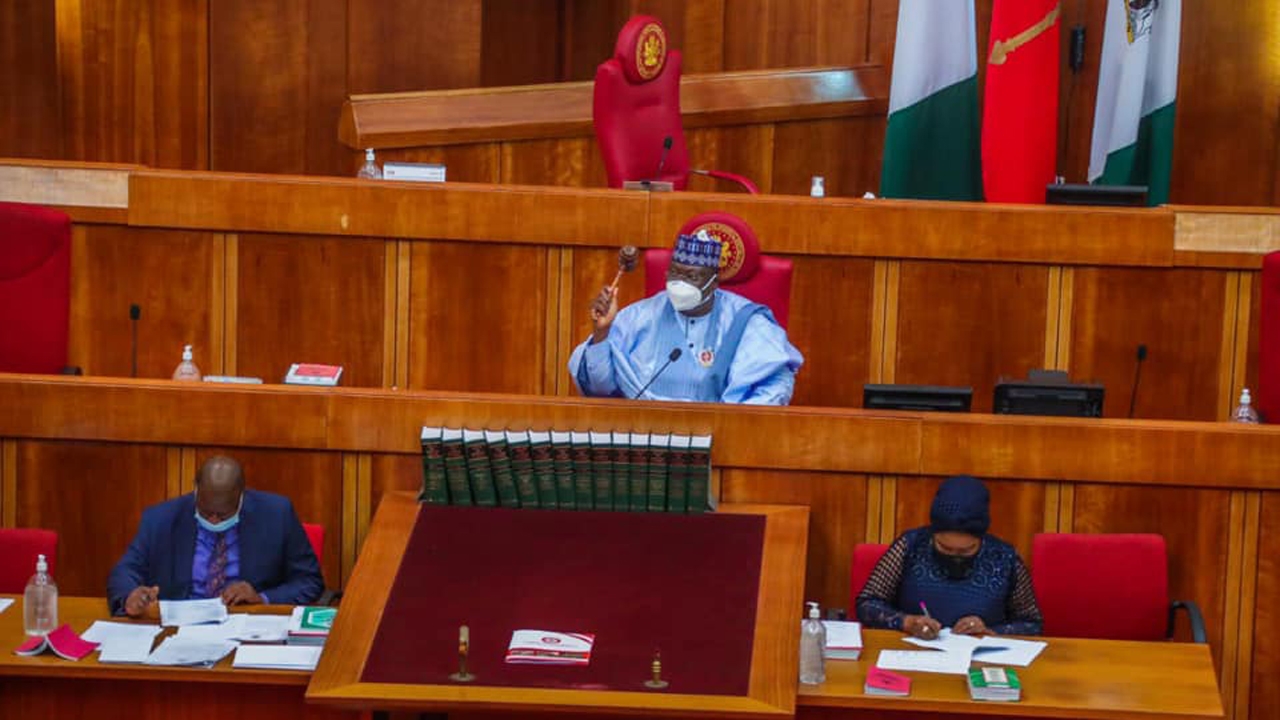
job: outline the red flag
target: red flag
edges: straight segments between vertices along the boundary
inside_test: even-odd
[[[1059,0],[994,0],[985,83],[982,134],[982,161],[985,199],[990,202],[1044,203],[1045,187],[1055,179],[1059,78]]]

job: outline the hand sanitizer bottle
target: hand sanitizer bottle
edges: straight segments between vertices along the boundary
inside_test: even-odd
[[[367,179],[379,179],[383,177],[382,172],[376,162],[374,149],[368,147],[365,151],[365,162],[358,172],[356,177]]]
[[[48,573],[48,567],[45,555],[41,554],[37,559],[36,572],[26,585],[24,593],[24,625],[26,636],[45,636],[57,627],[58,601],[57,587]]]
[[[1247,388],[1243,388],[1238,405],[1234,411],[1231,418],[1232,422],[1258,424],[1259,422],[1259,417],[1256,411],[1252,406],[1250,390]]]
[[[200,381],[202,377],[200,371],[193,361],[192,345],[185,345],[182,355],[182,360],[175,370],[172,377],[173,380]]]
[[[806,684],[822,684],[825,680],[825,660],[826,630],[821,621],[818,603],[808,601],[808,618],[803,621],[800,643],[800,682]]]
[[[823,176],[817,175],[812,177],[811,182],[810,196],[816,198],[821,198],[825,197],[825,181]]]

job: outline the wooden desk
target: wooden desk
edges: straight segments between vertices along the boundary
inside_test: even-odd
[[[75,663],[48,653],[33,657],[16,656],[10,651],[25,641],[21,596],[0,617],[0,720],[31,720],[35,718],[89,717],[111,719],[210,717],[272,720],[299,717],[333,720],[345,716],[333,710],[303,705],[303,692],[311,674],[305,672],[231,669],[232,655],[208,669],[99,664],[96,652]],[[103,598],[59,597],[59,624],[68,623],[81,634],[96,620],[111,619]],[[253,612],[281,613],[290,608],[253,608]]]
[[[789,716],[794,713],[799,626],[797,620],[802,598],[808,511],[794,506],[723,506],[722,512],[765,515],[765,525],[748,694],[744,696],[468,685],[400,684],[368,682],[363,678],[380,619],[386,606],[419,508],[412,493],[392,493],[384,498],[346,594],[324,654],[307,691],[307,701],[338,707],[366,710],[478,710],[516,712],[585,711],[656,716],[677,716],[709,713],[727,716]]]
[[[1049,638],[1049,645],[1029,668],[1016,668],[1023,685],[1023,699],[1016,704],[971,701],[963,677],[913,672],[911,697],[901,698],[866,696],[863,691],[865,676],[882,649],[916,650],[901,640],[901,633],[873,630],[864,632],[864,650],[860,661],[828,661],[826,682],[817,686],[800,685],[797,701],[802,710],[797,715],[808,718],[835,716],[817,709],[841,708],[840,717],[898,717],[897,713],[934,713],[946,717],[995,715],[1025,717],[1109,720],[1204,720],[1223,717],[1223,708],[1208,646],[1185,643],[1153,643]]]

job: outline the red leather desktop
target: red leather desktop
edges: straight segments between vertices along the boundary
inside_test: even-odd
[[[59,374],[67,364],[70,303],[70,219],[66,214],[38,206],[0,202],[0,329],[0,372]]]

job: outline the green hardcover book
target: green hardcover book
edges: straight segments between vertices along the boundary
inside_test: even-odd
[[[449,504],[448,488],[443,453],[443,428],[423,426],[421,434],[423,473],[423,483],[418,502],[433,504]]]
[[[499,503],[493,479],[484,432],[480,430],[463,429],[463,444],[466,461],[467,472],[475,505],[495,508]]]
[[[554,431],[550,433],[556,487],[557,507],[563,510],[576,510],[576,494],[574,480],[573,455],[571,445],[571,434],[567,432],[558,432]]]
[[[529,435],[530,443],[530,452],[540,508],[547,509],[557,509],[559,505],[557,498],[556,480],[552,447],[551,432],[531,431]]]
[[[612,467],[613,471],[613,504],[612,509],[616,511],[628,511],[630,507],[630,433],[620,432],[613,432],[611,438],[613,457]]]
[[[520,508],[520,502],[505,433],[504,431],[485,430],[484,435],[488,453],[493,482],[498,495],[499,504],[503,507]]]
[[[668,512],[685,513],[689,512],[688,503],[688,469],[691,438],[685,435],[671,434],[669,438],[668,457]]]
[[[590,432],[589,436],[591,448],[591,460],[593,495],[593,507],[597,510],[609,510],[613,508],[614,500],[613,489],[614,453],[611,434],[607,432]]]
[[[538,491],[534,475],[529,431],[512,432],[507,430],[506,435],[508,452],[517,492],[519,496],[520,508],[536,508],[540,507]]]
[[[571,432],[571,455],[572,459],[575,506],[576,510],[592,510],[594,506],[594,493],[591,449],[589,433],[585,432]]]
[[[668,470],[667,456],[669,444],[669,435],[650,434],[647,452],[648,494],[648,511],[653,512],[663,512],[667,510],[668,490],[667,474]]]
[[[647,455],[649,435],[632,433],[629,437],[628,447],[629,457],[629,511],[634,512],[645,512],[648,507],[648,482]]]
[[[442,432],[442,452],[450,501],[452,505],[467,506],[473,505],[474,501],[470,487],[470,482],[467,469],[462,430],[453,428],[444,428]]]
[[[993,667],[969,669],[967,680],[971,698],[975,700],[997,702],[1016,702],[1020,700],[1021,684],[1016,671],[1011,668]]]
[[[698,513],[715,509],[715,501],[711,493],[711,436],[693,436],[691,440],[687,468],[688,483],[687,487],[688,499],[688,513]]]

